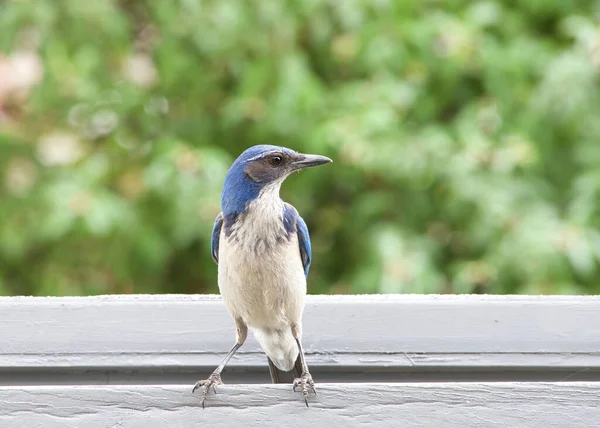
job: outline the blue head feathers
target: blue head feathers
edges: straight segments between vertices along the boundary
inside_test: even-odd
[[[234,216],[244,211],[248,204],[260,196],[261,190],[270,185],[280,185],[290,173],[304,168],[321,165],[332,161],[325,156],[301,154],[287,148],[268,145],[258,145],[249,148],[240,155],[231,166],[226,176],[221,198],[222,211],[225,217]]]

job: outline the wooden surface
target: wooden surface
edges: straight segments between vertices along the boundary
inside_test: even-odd
[[[600,297],[462,296],[402,296],[310,296],[305,310],[304,343],[309,364],[333,367],[352,366],[457,368],[490,367],[577,367],[600,368]],[[233,324],[219,298],[214,296],[139,296],[106,296],[82,298],[0,298],[0,370],[45,367],[176,367],[208,367],[216,365],[233,344],[234,336]],[[252,335],[230,364],[265,367],[265,357]]]
[[[209,396],[206,410],[201,410],[199,397],[190,394],[194,381],[207,377],[231,347],[234,336],[233,324],[217,296],[104,296],[84,298],[0,298],[0,428],[49,427],[234,427],[310,426],[327,428],[360,426],[391,427],[600,427],[600,297],[458,296],[310,296],[305,310],[304,345],[319,395],[312,398],[309,410],[289,385],[270,385],[265,356],[252,336],[222,375],[228,385],[218,388],[219,394]]]
[[[318,385],[318,396],[312,399],[310,409],[305,407],[298,394],[294,395],[287,385],[261,385],[258,394],[252,386],[222,386],[217,396],[210,395],[204,410],[200,407],[198,397],[192,395],[189,386],[154,386],[0,387],[0,426],[4,428],[88,428],[213,427],[300,427],[305,426],[334,428],[341,427],[429,427],[452,428],[489,427],[591,428],[600,426],[599,390],[596,383],[565,383],[559,384],[531,383],[485,383],[423,384],[334,384]]]

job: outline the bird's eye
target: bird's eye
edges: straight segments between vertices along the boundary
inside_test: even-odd
[[[277,166],[281,164],[283,161],[282,157],[280,156],[273,156],[271,157],[270,157],[269,161],[273,166]]]

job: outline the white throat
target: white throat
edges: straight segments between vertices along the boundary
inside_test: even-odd
[[[284,203],[278,194],[283,180],[268,185],[263,188],[256,199],[249,203],[244,213],[240,215],[231,229],[230,239],[234,240],[239,244],[254,252],[263,253],[275,247],[278,241],[287,234],[283,221],[284,207]]]

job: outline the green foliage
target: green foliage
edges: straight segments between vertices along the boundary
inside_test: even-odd
[[[598,2],[529,1],[303,0],[176,0],[172,1],[40,0],[4,2],[0,10],[0,112],[0,294],[71,294],[183,292],[216,292],[216,268],[209,254],[211,224],[219,209],[220,188],[229,164],[249,145],[268,143],[331,156],[335,163],[288,179],[281,195],[299,209],[310,228],[315,256],[308,287],[311,293],[600,293],[600,119]]]

